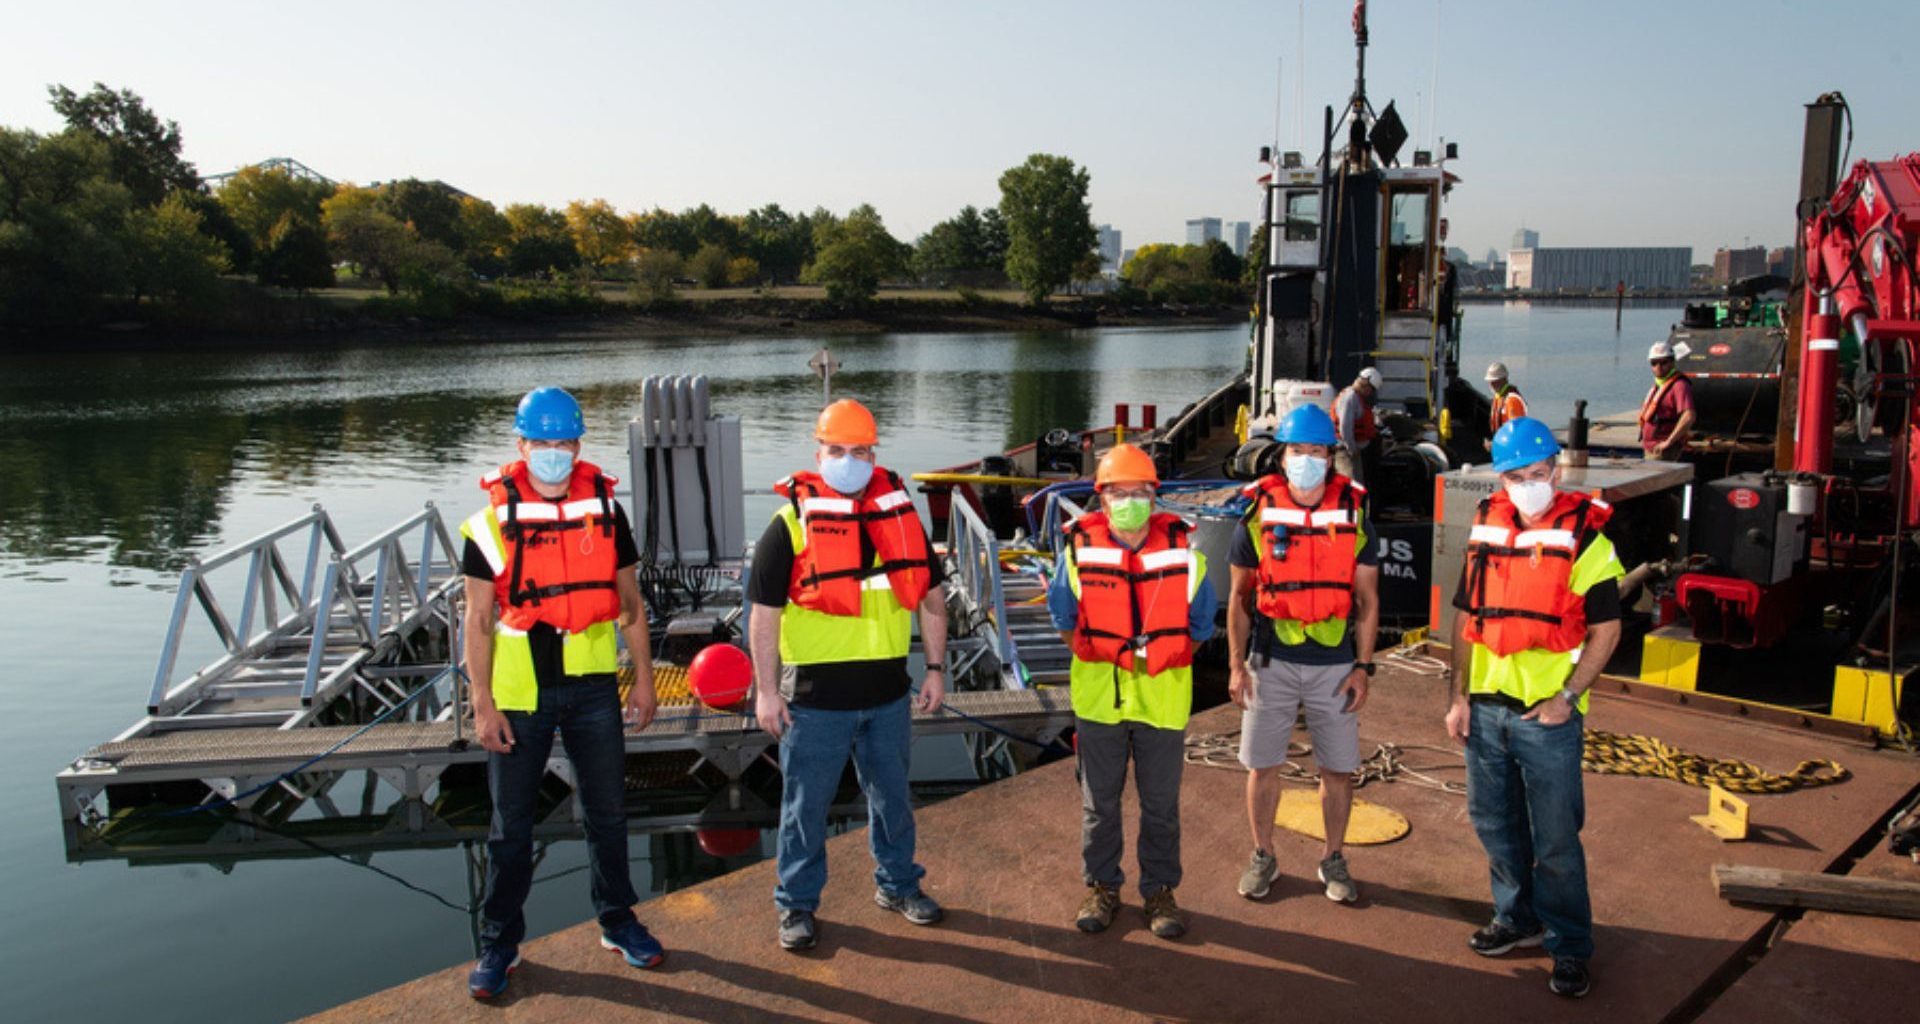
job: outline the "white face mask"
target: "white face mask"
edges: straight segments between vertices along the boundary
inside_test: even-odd
[[[1523,515],[1530,517],[1537,516],[1544,512],[1552,505],[1555,495],[1555,487],[1551,481],[1541,480],[1506,484],[1505,489],[1510,500]]]
[[[1287,455],[1284,460],[1286,476],[1289,483],[1303,491],[1310,491],[1320,486],[1326,478],[1328,459],[1307,455]]]

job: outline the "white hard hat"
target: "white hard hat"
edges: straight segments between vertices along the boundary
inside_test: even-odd
[[[1648,358],[1649,362],[1675,358],[1675,354],[1671,345],[1665,340],[1661,340],[1654,343],[1649,349]]]
[[[1376,388],[1381,387],[1383,379],[1378,370],[1372,367],[1366,367],[1359,372],[1357,380],[1365,382]]]
[[[1486,371],[1484,379],[1488,382],[1503,381],[1509,378],[1508,368],[1503,362],[1495,361],[1490,364]]]

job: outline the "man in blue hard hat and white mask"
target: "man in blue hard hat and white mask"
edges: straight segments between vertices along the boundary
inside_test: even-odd
[[[463,523],[465,588],[464,647],[477,740],[488,752],[488,783],[492,806],[484,896],[480,911],[480,958],[469,977],[469,995],[487,1000],[505,991],[526,931],[523,907],[533,876],[532,830],[556,730],[563,740],[584,815],[592,900],[602,932],[601,945],[640,969],[658,964],[665,953],[630,909],[638,900],[629,876],[623,723],[644,729],[655,712],[647,616],[634,568],[640,559],[626,513],[611,496],[616,481],[579,457],[585,422],[576,399],[560,388],[542,387],[523,397],[514,420],[520,458],[481,478],[490,503]],[[619,694],[617,634],[626,641],[636,674],[624,706]]]
[[[1232,593],[1228,615],[1230,698],[1243,709],[1239,758],[1248,769],[1245,801],[1255,850],[1237,885],[1241,897],[1264,899],[1280,871],[1272,841],[1288,750],[1298,715],[1305,713],[1319,775],[1324,843],[1317,875],[1329,900],[1351,905],[1360,899],[1343,851],[1352,802],[1352,774],[1359,766],[1357,713],[1366,701],[1379,616],[1377,555],[1365,506],[1366,489],[1329,468],[1337,438],[1331,417],[1316,405],[1292,409],[1281,426],[1284,473],[1262,477],[1244,489],[1252,503],[1230,549]]]
[[[1559,445],[1544,422],[1524,416],[1502,426],[1492,440],[1493,465],[1504,487],[1480,503],[1468,541],[1466,563],[1455,595],[1452,658],[1456,684],[1445,722],[1450,736],[1466,747],[1469,816],[1489,858],[1495,919],[1468,938],[1472,951],[1490,958],[1520,947],[1544,946],[1553,959],[1549,990],[1566,997],[1582,997],[1591,989],[1588,962],[1593,952],[1591,908],[1580,832],[1584,816],[1581,767],[1587,694],[1619,642],[1621,564],[1603,530],[1611,511],[1606,502],[1560,489]]]

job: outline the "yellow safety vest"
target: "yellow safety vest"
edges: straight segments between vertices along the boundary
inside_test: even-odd
[[[1192,708],[1192,669],[1190,665],[1171,667],[1157,674],[1129,670],[1111,662],[1085,661],[1076,655],[1071,660],[1069,675],[1071,700],[1076,717],[1100,724],[1117,724],[1123,721],[1137,721],[1158,728],[1185,730]],[[1193,561],[1188,576],[1190,602],[1206,578],[1206,557],[1198,549],[1187,549]],[[1077,600],[1081,592],[1078,570],[1069,547],[1066,552],[1069,587]],[[1113,697],[1118,690],[1118,707]]]

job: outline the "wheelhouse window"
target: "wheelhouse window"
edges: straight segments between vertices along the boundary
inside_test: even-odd
[[[1433,258],[1431,228],[1433,194],[1429,188],[1390,192],[1386,245],[1384,293],[1386,309],[1390,312],[1408,312],[1425,311],[1431,308]]]
[[[1305,242],[1318,240],[1320,217],[1320,194],[1318,190],[1289,192],[1286,197],[1284,223],[1284,242]]]

